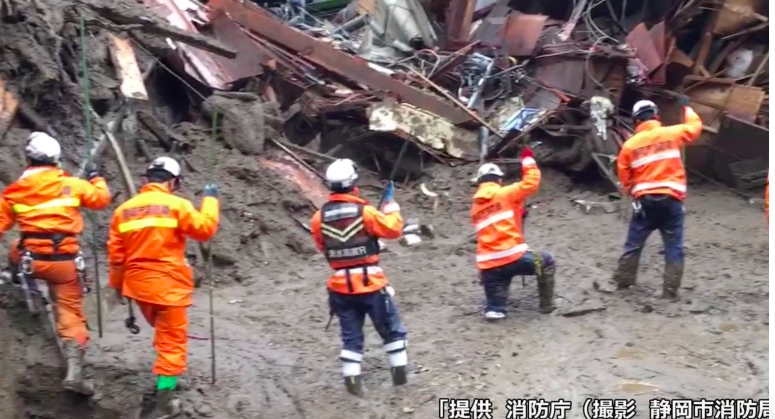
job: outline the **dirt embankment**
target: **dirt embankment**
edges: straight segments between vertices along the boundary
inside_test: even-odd
[[[760,209],[706,185],[691,185],[687,204],[686,269],[681,303],[669,304],[654,298],[661,285],[662,258],[656,233],[645,251],[638,286],[625,293],[611,295],[594,292],[591,282],[608,278],[615,265],[627,226],[613,214],[586,215],[573,209],[568,201],[577,193],[563,176],[548,171],[526,228],[530,245],[552,251],[558,260],[557,292],[561,310],[551,316],[538,315],[535,280],[527,277],[525,289],[518,277],[512,286],[511,317],[498,325],[485,324],[480,315],[484,297],[474,268],[468,216],[474,167],[432,169],[435,187],[450,194],[435,215],[414,191],[398,190],[403,215],[433,222],[439,237],[412,249],[392,244],[382,263],[397,291],[397,301],[410,335],[411,383],[404,388],[391,388],[384,354],[375,333],[369,327],[364,365],[368,395],[360,401],[343,392],[338,357],[340,346],[336,321],[328,332],[323,330],[328,317],[324,280],[329,270],[294,217],[306,222],[313,206],[288,179],[235,149],[243,138],[211,144],[207,114],[158,101],[150,111],[186,138],[189,150],[180,155],[186,175],[182,194],[197,201],[196,193],[206,182],[214,181],[222,188],[223,221],[216,239],[215,295],[218,382],[211,386],[206,288],[198,291],[190,314],[190,387],[185,393],[188,418],[360,418],[438,417],[438,397],[493,398],[496,417],[505,417],[506,398],[562,398],[572,401],[577,412],[585,397],[635,397],[641,418],[647,413],[647,398],[760,398],[768,394],[768,244],[765,218]],[[118,305],[109,315],[104,339],[94,337],[89,356],[99,394],[89,402],[63,393],[59,384],[64,371],[50,336],[5,293],[0,300],[0,411],[11,412],[9,418],[110,419],[130,417],[143,392],[152,386],[152,330],[141,320],[142,333],[131,336],[123,328],[124,308]],[[77,72],[63,63],[75,57],[55,34],[74,32],[73,20],[49,7],[40,14],[32,1],[13,0],[25,19],[0,23],[0,75],[20,92],[25,102],[49,123],[64,145],[66,167],[76,167],[86,148]],[[115,77],[108,64],[104,41],[97,35],[89,40],[93,97],[102,103],[115,93]],[[13,127],[0,144],[0,188],[15,180],[23,168],[22,144],[29,130]],[[102,167],[120,202],[127,197],[109,153]],[[96,242],[103,262],[109,211],[100,214]],[[150,146],[150,155],[167,154],[152,134],[141,127],[135,134]],[[133,173],[140,173],[147,162],[141,151],[128,150]],[[560,311],[591,307],[607,310],[575,318],[561,317]],[[162,70],[155,70],[148,86],[171,84]],[[91,233],[82,238],[91,266]],[[3,258],[12,234],[7,234],[0,249]],[[203,275],[201,259],[193,263],[198,275]],[[282,162],[280,155],[270,152],[263,157]],[[377,199],[375,191],[363,188],[370,198]],[[52,6],[70,2],[37,1]],[[140,54],[141,68],[150,63]]]

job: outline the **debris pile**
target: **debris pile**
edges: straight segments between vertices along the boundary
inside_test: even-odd
[[[426,162],[491,161],[510,164],[521,145],[533,146],[541,163],[577,173],[596,169],[615,183],[613,164],[622,142],[633,132],[627,109],[638,99],[651,98],[660,106],[663,122],[676,123],[680,114],[676,91],[686,95],[705,122],[706,135],[688,153],[688,166],[699,174],[741,190],[761,185],[766,178],[767,162],[760,159],[767,147],[768,80],[767,3],[760,0],[678,0],[620,3],[603,0],[521,2],[516,10],[507,0],[448,0],[262,1],[211,0],[205,5],[193,0],[144,0],[144,7],[130,2],[107,6],[80,0],[64,16],[65,25],[86,13],[88,27],[106,29],[96,40],[108,42],[120,85],[95,89],[93,100],[105,99],[118,89],[128,103],[149,100],[144,83],[150,71],[139,67],[133,55],[161,57],[203,97],[176,98],[178,113],[165,119],[148,111],[128,112],[130,119],[152,132],[167,149],[187,146],[187,138],[169,127],[187,120],[185,105],[194,106],[205,116],[218,112],[226,114],[224,125],[240,135],[224,135],[225,142],[247,155],[262,154],[266,141],[282,147],[301,164],[346,156],[357,158],[362,167],[384,175],[391,170],[403,140],[411,141],[414,156],[401,162],[400,176],[420,182]],[[68,38],[53,38],[67,47],[53,57],[55,66],[38,65],[37,83],[78,74],[60,58],[76,52]],[[4,105],[0,133],[8,126],[13,106]],[[14,1],[4,3],[4,19],[14,19]]]

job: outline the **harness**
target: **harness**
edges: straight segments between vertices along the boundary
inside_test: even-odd
[[[17,247],[21,256],[19,271],[20,279],[23,285],[28,284],[32,274],[32,265],[33,261],[59,262],[60,261],[74,261],[78,275],[78,280],[84,294],[88,294],[91,290],[86,276],[85,263],[81,250],[75,253],[56,253],[63,240],[70,237],[77,238],[77,235],[66,233],[42,233],[22,232]],[[55,253],[51,254],[46,254],[34,253],[24,247],[24,242],[29,239],[42,240],[51,240],[53,249]]]
[[[338,268],[344,269],[348,290],[354,292],[349,270],[363,268],[363,285],[367,287],[370,283],[368,275],[368,267],[377,266],[377,262],[368,262],[368,259],[379,254],[379,246],[378,239],[368,234],[363,225],[363,211],[364,205],[346,202],[335,201],[324,204],[321,209],[322,218],[321,223],[321,230],[326,258],[332,266],[336,264]]]

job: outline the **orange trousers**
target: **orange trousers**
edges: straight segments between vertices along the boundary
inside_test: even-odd
[[[187,307],[181,306],[165,306],[136,301],[138,307],[149,324],[155,329],[154,346],[157,352],[157,356],[153,370],[154,374],[166,376],[178,376],[186,371],[187,361],[187,332],[188,326]]]
[[[78,279],[78,272],[74,261],[32,261],[32,277],[46,281],[48,285],[55,313],[57,333],[63,341],[74,340],[83,347],[87,346],[89,335],[83,310],[83,295]],[[18,239],[12,242],[9,254],[10,264],[17,267],[21,259],[21,255],[18,249]]]

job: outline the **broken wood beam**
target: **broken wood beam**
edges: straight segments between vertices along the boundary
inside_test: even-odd
[[[335,49],[330,46],[286,25],[256,6],[231,0],[212,0],[207,4],[211,9],[225,11],[236,22],[266,39],[287,49],[303,55],[305,59],[354,82],[373,90],[388,92],[400,98],[400,100],[437,115],[457,125],[471,121],[471,117],[466,113],[438,99],[389,76],[372,69],[366,61]]]
[[[179,144],[189,144],[185,137],[173,131],[161,122],[154,116],[146,111],[137,111],[137,117],[140,122],[158,138],[161,144],[166,151],[171,151]]]

